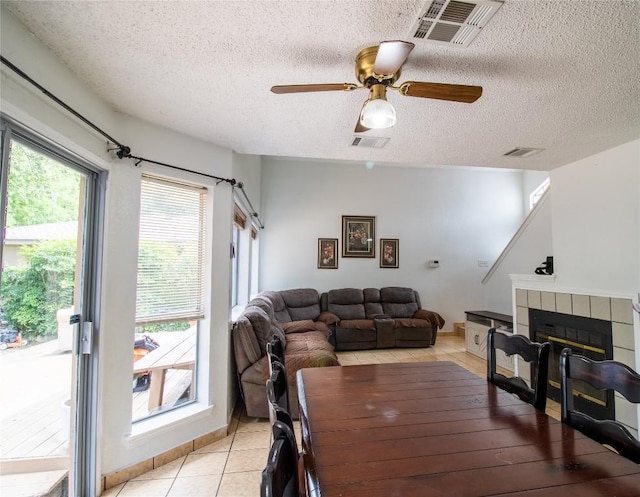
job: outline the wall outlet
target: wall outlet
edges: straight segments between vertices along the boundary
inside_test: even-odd
[[[435,268],[439,267],[439,260],[429,260],[428,263],[428,267],[433,268]]]
[[[479,260],[477,261],[478,267],[488,267],[488,261],[484,260]]]

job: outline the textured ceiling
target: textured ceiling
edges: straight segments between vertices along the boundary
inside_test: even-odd
[[[352,148],[353,130],[367,91],[335,92],[277,95],[270,92],[272,84],[355,83],[354,59],[359,50],[384,40],[409,39],[409,30],[426,1],[153,1],[6,1],[2,2],[84,82],[116,110],[248,154],[343,160],[370,161],[381,164],[482,166],[548,170],[640,137],[640,1],[508,0],[467,49],[418,43],[403,67],[399,83],[407,80],[482,85],[484,95],[473,105],[409,97],[390,91],[388,97],[397,110],[398,122],[394,128],[364,134],[391,137],[384,149]],[[527,158],[502,157],[514,147],[544,148],[543,152]]]

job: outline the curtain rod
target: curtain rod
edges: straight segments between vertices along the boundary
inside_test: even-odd
[[[112,143],[118,147],[114,149],[106,149],[109,151],[116,151],[116,154],[119,159],[131,158],[136,160],[136,166],[142,162],[146,162],[163,166],[207,177],[218,180],[218,184],[222,182],[228,183],[232,186],[236,185],[237,181],[233,178],[225,178],[189,170],[184,168],[132,155],[130,147],[124,145],[112,137],[100,128],[53,94],[4,57],[0,55],[0,61],[25,80],[42,92],[51,99],[81,121],[106,138]]]
[[[244,186],[242,182],[238,182],[236,186],[239,188],[242,193],[252,212],[251,211],[251,216],[255,218],[258,222],[260,228],[264,230],[264,226],[260,219],[258,214],[253,206],[244,189]]]

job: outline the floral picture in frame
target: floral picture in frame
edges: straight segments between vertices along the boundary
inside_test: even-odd
[[[317,267],[320,269],[338,269],[338,257],[337,253],[338,245],[338,238],[318,238],[318,256]]]
[[[399,268],[399,239],[380,239],[380,268]]]
[[[350,257],[375,258],[375,216],[346,216],[342,215],[342,257]]]

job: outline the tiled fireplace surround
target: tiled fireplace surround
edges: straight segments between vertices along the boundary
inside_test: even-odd
[[[523,275],[511,275],[513,291],[514,323],[514,332],[530,337],[529,322],[529,308],[572,315],[611,321],[613,337],[613,359],[625,363],[637,371],[636,352],[638,340],[634,325],[633,299],[588,294],[593,292],[566,291],[555,286],[555,276]],[[629,427],[637,438],[640,422],[640,413],[638,408],[616,393],[615,398],[616,419]],[[520,368],[519,374],[526,377],[528,368]]]

